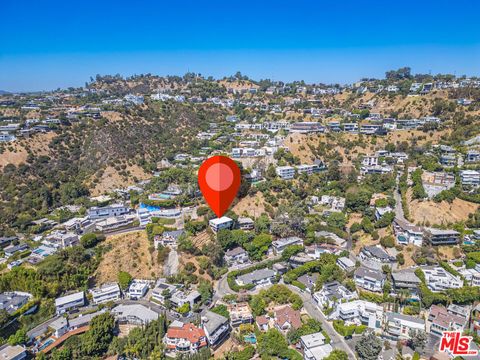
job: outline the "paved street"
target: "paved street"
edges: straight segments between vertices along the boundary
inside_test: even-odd
[[[290,289],[296,293],[302,298],[306,312],[313,318],[321,322],[323,328],[331,339],[331,346],[335,349],[339,349],[345,351],[348,355],[350,359],[357,359],[354,353],[348,345],[343,337],[336,333],[333,327],[327,320],[324,315],[320,312],[315,303],[312,297],[307,292],[302,292],[297,288],[291,285],[288,285],[289,289]]]

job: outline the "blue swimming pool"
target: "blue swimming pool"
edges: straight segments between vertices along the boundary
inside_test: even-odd
[[[255,334],[251,333],[252,334],[246,335],[244,336],[244,340],[249,343],[254,344],[256,343],[256,338]]]
[[[143,209],[147,209],[150,212],[152,212],[157,211],[162,209],[160,207],[147,205],[143,203],[140,203],[139,206],[139,208]]]
[[[50,344],[54,342],[55,341],[51,338],[50,338],[42,344],[39,348],[39,350],[42,350],[49,346]]]

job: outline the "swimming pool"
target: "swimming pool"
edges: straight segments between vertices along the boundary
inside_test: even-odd
[[[161,208],[156,206],[147,205],[143,203],[140,203],[139,206],[139,208],[144,209],[146,209],[150,212],[152,212],[156,211],[161,210]]]
[[[51,338],[50,338],[42,344],[39,348],[39,350],[43,350],[44,349],[54,342],[55,341]]]
[[[246,335],[244,336],[244,340],[249,343],[254,344],[256,343],[256,338],[255,334],[251,333],[252,334]]]

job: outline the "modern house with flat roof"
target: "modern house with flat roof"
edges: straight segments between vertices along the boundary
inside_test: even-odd
[[[318,360],[326,358],[333,351],[333,347],[328,343],[326,343],[326,337],[320,332],[302,336],[300,339],[301,348],[302,348],[305,360]]]
[[[223,229],[231,229],[233,226],[233,221],[230,217],[223,216],[219,218],[210,219],[209,224],[211,228],[215,233]]]
[[[417,289],[421,282],[419,278],[415,274],[412,270],[402,270],[404,271],[392,272],[392,284],[395,289],[411,289],[413,290]]]
[[[374,329],[379,329],[382,327],[383,317],[383,307],[377,304],[363,300],[353,300],[355,301],[341,303],[337,304],[333,312],[328,317],[329,320],[338,319],[348,322],[352,322],[358,325],[362,324]]]
[[[289,180],[294,178],[295,174],[295,168],[291,166],[278,166],[276,169],[276,174],[281,178],[284,180]]]
[[[255,286],[259,287],[272,284],[275,277],[275,271],[268,269],[259,269],[247,274],[241,275],[236,278],[236,283],[240,286],[250,285],[251,284]]]
[[[225,317],[216,313],[208,311],[201,317],[201,327],[204,329],[209,345],[214,348],[218,347],[228,336],[231,330],[229,320]]]
[[[112,308],[111,312],[115,317],[120,324],[142,325],[142,326],[147,324],[150,322],[158,319],[159,315],[158,313],[143,305],[139,304],[134,304],[126,305],[122,304]]]
[[[336,264],[342,269],[347,272],[351,272],[351,271],[355,270],[355,262],[354,262],[350,259],[347,257],[341,257],[336,260]]]
[[[92,295],[92,299],[94,304],[98,304],[113,301],[119,300],[121,297],[121,291],[119,285],[116,283],[108,283],[89,291]]]
[[[130,209],[123,204],[119,203],[101,207],[91,207],[88,211],[88,217],[93,220],[110,217],[123,215],[129,213]]]
[[[127,295],[130,299],[135,300],[137,300],[145,296],[149,289],[149,287],[152,282],[153,281],[148,280],[134,279],[130,284],[128,289],[127,291]]]
[[[282,238],[274,241],[272,242],[272,246],[274,250],[277,254],[281,254],[286,247],[293,245],[302,245],[303,247],[303,239],[302,239],[298,237],[294,236],[292,237]]]
[[[363,267],[361,267],[355,270],[354,276],[354,280],[356,285],[364,289],[375,292],[381,292],[386,279],[386,275],[382,271],[370,269]]]
[[[396,339],[411,339],[409,334],[410,330],[417,331],[425,331],[425,320],[416,317],[390,312],[385,313],[385,332],[392,337]]]
[[[84,292],[82,291],[60,297],[55,299],[56,312],[58,316],[59,315],[74,309],[77,309],[85,305],[85,299]]]
[[[423,267],[422,270],[425,276],[425,280],[427,285],[429,289],[435,292],[443,291],[445,290],[459,288],[463,287],[463,280],[458,276],[456,276],[447,271],[443,268],[439,266],[435,267]]]
[[[454,245],[459,243],[460,234],[456,231],[452,230],[444,230],[432,228],[425,228],[425,237],[429,244],[433,246],[444,245]]]
[[[249,260],[248,254],[243,248],[239,247],[236,247],[232,249],[225,252],[224,259],[225,261],[228,265],[241,264],[248,262]]]

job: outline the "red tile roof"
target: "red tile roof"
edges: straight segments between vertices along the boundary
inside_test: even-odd
[[[197,327],[191,323],[183,324],[183,327],[170,327],[167,332],[167,337],[171,339],[183,339],[187,340],[191,343],[197,343],[201,346],[206,345],[205,339],[206,335],[203,329]]]
[[[296,329],[300,328],[302,324],[301,319],[300,312],[292,309],[290,306],[286,306],[282,308],[275,311],[275,322],[277,326],[282,327],[285,323],[289,323],[290,324],[292,328]]]

